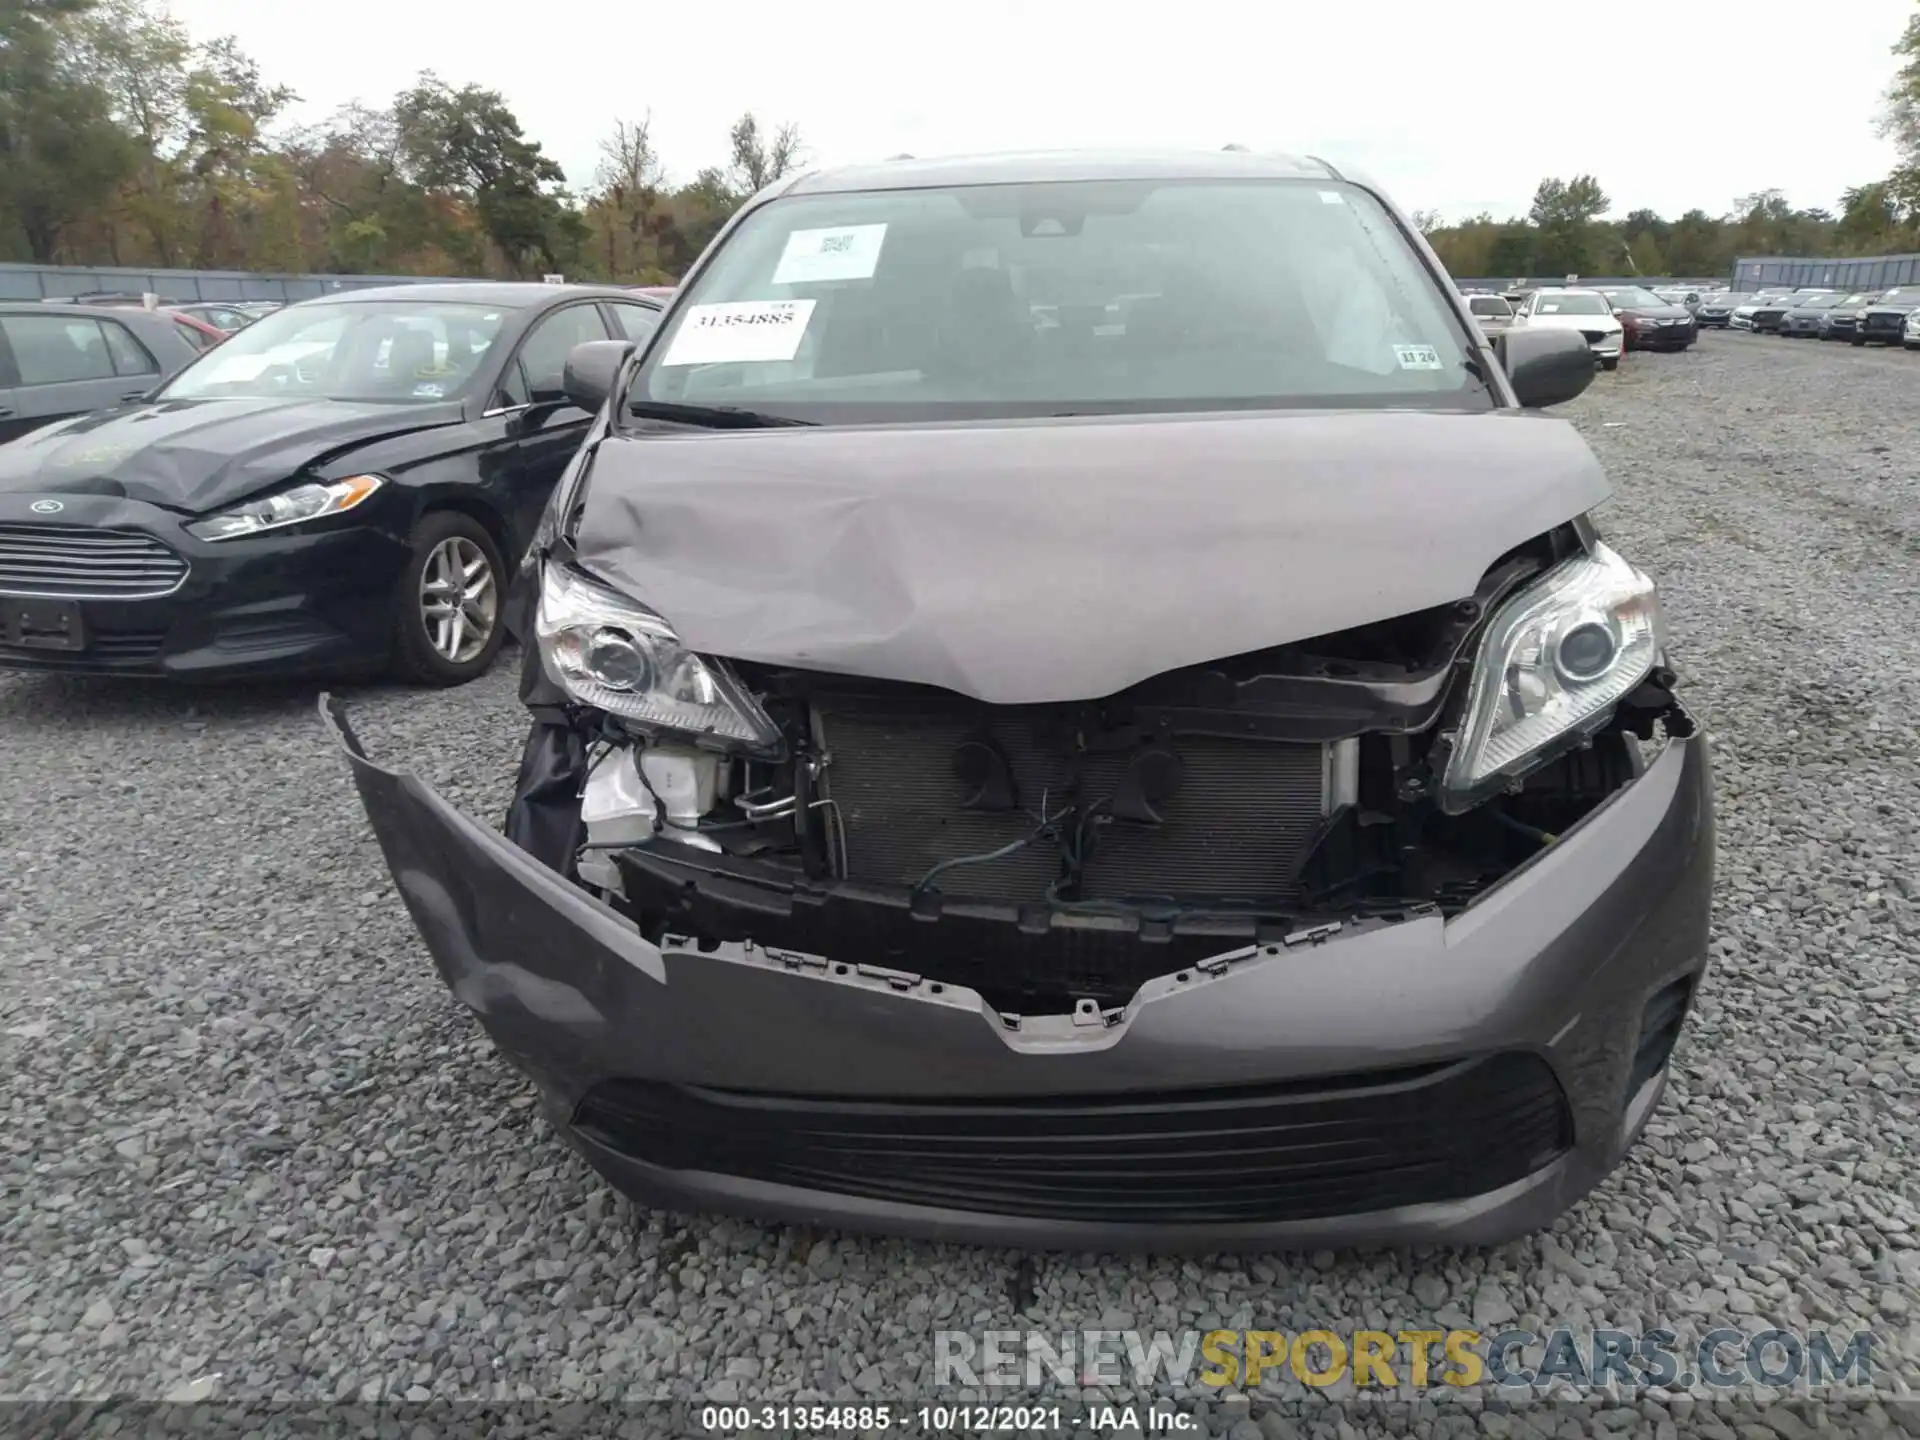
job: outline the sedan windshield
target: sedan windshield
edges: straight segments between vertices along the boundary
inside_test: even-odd
[[[652,349],[630,395],[634,404],[721,407],[826,423],[1319,405],[1491,407],[1490,395],[1474,374],[1467,337],[1395,223],[1370,193],[1338,181],[1049,181],[1045,182],[783,197],[748,215],[690,287]]]
[[[429,403],[459,394],[475,377],[500,330],[505,313],[497,308],[458,303],[369,300],[293,306],[258,319],[177,376],[158,398],[273,397]]]
[[[1618,289],[1610,289],[1602,292],[1615,308],[1665,308],[1672,303],[1645,289],[1630,287]]]

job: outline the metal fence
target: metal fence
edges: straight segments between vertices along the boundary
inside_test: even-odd
[[[156,294],[167,302],[260,300],[290,302],[347,289],[451,279],[455,277],[352,275],[300,275],[123,267],[55,267],[6,263],[0,265],[0,300],[33,300],[104,292]]]
[[[1795,287],[1820,286],[1851,291],[1875,291],[1906,284],[1920,284],[1920,255],[1903,255],[1845,258],[1790,257],[1740,257],[1734,262],[1735,289],[1750,291],[1765,287]]]

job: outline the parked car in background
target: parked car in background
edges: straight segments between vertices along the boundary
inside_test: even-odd
[[[1920,308],[1907,314],[1903,329],[1903,346],[1907,349],[1920,349]]]
[[[75,297],[47,297],[40,303],[54,305],[88,304],[96,307],[129,310],[147,310],[171,316],[179,322],[186,337],[197,350],[204,351],[222,342],[229,332],[197,312],[201,307],[191,304],[184,305],[162,299],[149,308],[145,296],[127,292],[97,292],[90,295]]]
[[[561,383],[567,354],[581,341],[645,336],[659,317],[658,302],[611,288],[476,283],[368,288],[310,301],[263,318],[187,367],[143,404],[46,428],[0,449],[0,594],[7,596],[0,667],[194,677],[392,669],[423,684],[458,684],[484,671],[502,640],[502,595],[550,491],[592,418],[568,400]]]
[[[1531,329],[1569,329],[1581,334],[1601,368],[1610,371],[1617,369],[1625,346],[1623,323],[1613,312],[1605,296],[1599,290],[1579,288],[1545,288],[1533,291],[1513,323]]]
[[[1752,299],[1750,292],[1724,291],[1703,297],[1696,313],[1697,324],[1702,328],[1727,328],[1730,318],[1736,307]]]
[[[1772,306],[1776,302],[1800,292],[1775,289],[1756,292],[1747,300],[1735,307],[1728,318],[1728,328],[1751,332],[1753,328],[1753,316],[1759,309]]]
[[[202,352],[188,328],[169,316],[139,308],[96,307],[71,304],[54,307],[25,302],[0,304],[0,442],[12,440],[63,419],[136,401],[190,364]]]
[[[1624,348],[1660,351],[1684,351],[1696,342],[1698,331],[1693,314],[1684,304],[1661,299],[1658,294],[1639,287],[1596,287],[1622,322]]]
[[[237,306],[205,302],[196,302],[168,307],[172,313],[201,321],[229,336],[244,328],[259,317]]]
[[[1510,329],[1516,315],[1513,307],[1502,295],[1474,293],[1465,297],[1470,311],[1482,331],[1489,339]]]
[[[1842,292],[1815,289],[1796,291],[1756,305],[1749,314],[1750,329],[1755,333],[1780,333],[1785,315],[1789,310],[1829,297],[1842,298]]]
[[[1714,846],[1708,747],[1675,696],[1657,587],[1593,530],[1608,483],[1571,424],[1513,418],[1592,383],[1592,355],[1577,333],[1539,324],[1485,342],[1375,190],[1310,159],[1212,152],[897,161],[788,178],[736,212],[643,356],[609,343],[574,352],[570,393],[599,416],[529,555],[540,594],[521,683],[534,717],[504,836],[366,751],[337,705],[326,709],[390,868],[446,984],[535,1085],[550,1121],[610,1181],[650,1206],[744,1212],[759,1219],[1071,1250],[1489,1244],[1547,1224],[1617,1164],[1660,1102],[1670,1051],[1706,967]]]
[[[234,308],[255,319],[285,308],[285,302],[273,300],[248,300],[232,302]]]
[[[1796,338],[1819,338],[1832,311],[1852,298],[1842,293],[1830,293],[1809,298],[1791,306],[1780,318],[1777,329],[1782,336]]]
[[[1823,340],[1850,340],[1857,331],[1860,319],[1866,309],[1879,298],[1879,292],[1855,292],[1826,313],[1818,337]]]
[[[1905,321],[1920,305],[1920,286],[1909,285],[1888,290],[1863,310],[1854,332],[1849,338],[1854,345],[1874,343],[1903,344]]]

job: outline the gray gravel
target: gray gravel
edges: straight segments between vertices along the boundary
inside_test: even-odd
[[[896,1399],[924,1390],[934,1328],[1419,1326],[1874,1325],[1909,1358],[1920,1299],[1920,1006],[1920,736],[1920,474],[1911,425],[1920,356],[1713,334],[1685,356],[1635,356],[1570,408],[1620,487],[1599,519],[1612,540],[1662,581],[1686,689],[1718,748],[1722,853],[1715,971],[1679,1057],[1674,1088],[1635,1157],[1552,1232],[1491,1252],[1164,1260],[1054,1255],[1028,1267],[1008,1252],[803,1233],[742,1222],[631,1211],[537,1122],[531,1094],[445,994],[394,893],[346,776],[314,718],[312,689],[209,693],[0,676],[0,1058],[5,1204],[0,1210],[0,1391],[22,1396],[202,1394],[318,1398],[866,1395]],[[511,665],[455,694],[355,691],[356,723],[376,754],[406,761],[470,812],[499,816],[523,732]],[[1215,1433],[1288,1433],[1207,1392]],[[1458,1432],[1425,1410],[1395,1422],[1425,1434]],[[1321,1410],[1298,1433],[1337,1433]]]

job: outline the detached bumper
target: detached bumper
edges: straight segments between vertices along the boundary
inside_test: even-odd
[[[179,514],[135,501],[98,497],[62,497],[61,525],[149,538],[185,568],[184,576],[166,593],[114,596],[75,587],[70,599],[80,616],[85,645],[72,651],[0,643],[0,669],[178,678],[259,677],[345,673],[375,668],[386,659],[392,623],[391,592],[407,560],[406,527],[396,502],[394,524],[371,512],[351,525],[324,525],[211,544],[192,537]],[[2,497],[0,519],[31,546],[31,516],[24,497]],[[48,597],[43,585],[16,592],[35,600]],[[387,509],[376,499],[365,510]]]
[[[811,956],[749,944],[649,943],[623,918],[404,774],[368,759],[335,705],[323,701],[397,884],[449,988],[539,1089],[552,1122],[616,1186],[649,1204],[957,1240],[1063,1248],[1288,1248],[1419,1241],[1481,1245],[1546,1225],[1616,1165],[1659,1100],[1668,1048],[1705,962],[1714,837],[1708,758],[1701,741],[1673,741],[1645,774],[1464,914],[1349,925],[1328,937],[1238,951],[1146,984],[1115,1023],[1066,1015],[1008,1020],[967,989],[863,966],[861,955]]]

